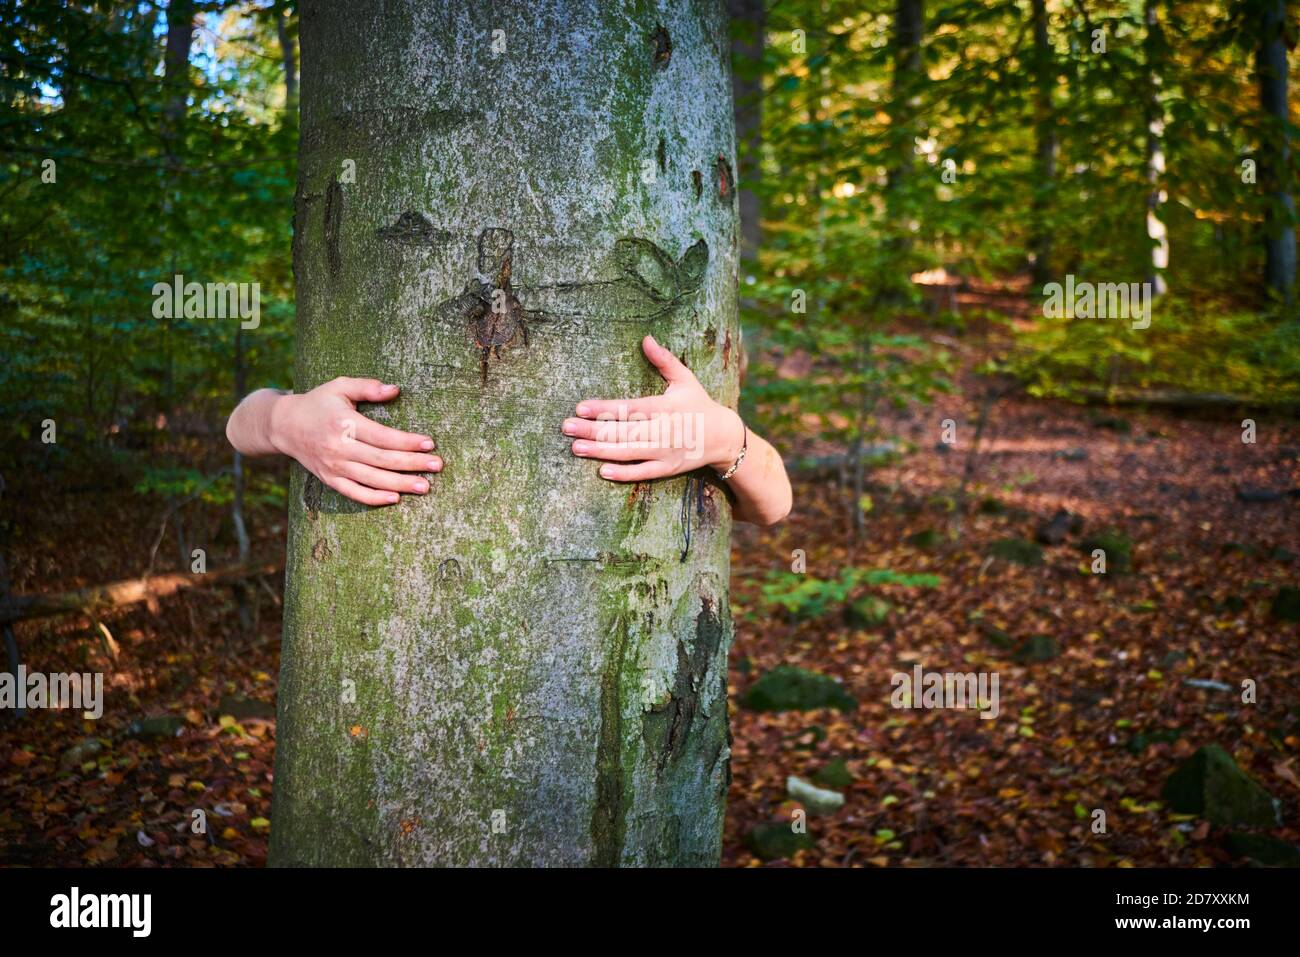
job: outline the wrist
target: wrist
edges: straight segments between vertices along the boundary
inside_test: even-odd
[[[720,473],[727,471],[736,461],[744,444],[745,436],[745,427],[740,417],[735,411],[719,405],[710,432],[710,441],[706,442],[708,465]]]
[[[268,400],[265,424],[265,437],[267,444],[279,454],[292,455],[288,447],[288,439],[289,433],[288,422],[293,406],[293,402],[300,397],[290,393],[277,393]]]

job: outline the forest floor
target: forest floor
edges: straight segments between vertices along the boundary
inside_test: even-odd
[[[1261,832],[1293,845],[1300,843],[1300,664],[1298,627],[1269,615],[1278,588],[1297,583],[1300,499],[1284,493],[1300,485],[1300,428],[1260,414],[1255,444],[1242,443],[1241,416],[1095,409],[1015,395],[993,406],[973,468],[959,539],[954,537],[955,504],[979,407],[977,380],[966,372],[957,392],[883,423],[913,450],[872,473],[864,533],[854,538],[847,495],[833,478],[798,479],[790,520],[773,529],[738,528],[733,542],[732,770],[723,863],[759,866],[747,835],[764,823],[788,825],[802,807],[787,796],[788,776],[834,782],[844,806],[806,821],[812,846],[766,863],[808,866],[1181,866],[1233,864],[1223,829],[1171,811],[1160,801],[1163,782],[1199,746],[1217,743],[1280,802],[1284,826]],[[116,612],[103,620],[119,650],[114,664],[92,622],[79,616],[20,623],[15,630],[29,671],[103,670],[116,706],[95,723],[55,710],[0,716],[0,865],[263,865],[269,829],[281,583],[270,577],[251,586],[259,611],[252,631],[241,638],[231,589],[194,590]],[[157,500],[89,481],[84,489],[46,487],[42,475],[8,476],[7,502],[40,502],[22,511],[7,549],[16,594],[52,592],[131,577],[147,568],[164,510]],[[820,616],[795,620],[763,596],[770,574],[788,570],[802,549],[808,577],[831,581],[851,566],[938,575],[937,587],[859,587],[892,605],[867,624],[844,617],[842,602]],[[976,710],[894,708],[892,675],[926,670],[999,675],[998,718],[983,721]],[[784,663],[831,676],[857,700],[855,710],[758,712],[741,704],[756,678]],[[1092,574],[1088,538],[1110,530],[1131,539],[1131,568]],[[284,515],[270,506],[254,510],[255,556],[283,554]],[[228,523],[219,509],[190,508],[191,538],[230,543]],[[1061,508],[1079,517],[1059,543],[1032,547],[1036,533]],[[957,422],[956,444],[941,443],[940,422]],[[207,833],[193,833],[195,807],[206,808]],[[1241,688],[1253,680],[1257,700],[1243,704]],[[171,722],[131,723],[162,714]],[[175,552],[169,528],[162,552]]]

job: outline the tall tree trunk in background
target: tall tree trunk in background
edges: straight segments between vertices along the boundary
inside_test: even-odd
[[[164,59],[164,96],[161,131],[166,166],[171,172],[180,166],[179,142],[187,108],[189,57],[194,29],[194,5],[192,0],[172,0],[167,9],[167,32]],[[168,189],[173,186],[169,177]]]
[[[286,111],[297,112],[297,87],[298,83],[295,42],[289,30],[291,18],[290,3],[280,3],[274,12],[278,40],[281,50],[286,98]]]
[[[1289,305],[1293,300],[1296,266],[1295,207],[1290,188],[1290,142],[1285,126],[1290,121],[1287,96],[1288,76],[1287,49],[1284,34],[1286,11],[1286,0],[1259,0],[1260,14],[1259,43],[1256,54],[1256,66],[1262,111],[1277,123],[1268,132],[1262,146],[1258,178],[1268,191],[1271,201],[1265,224],[1265,284]]]
[[[755,258],[761,242],[761,201],[752,186],[760,177],[761,128],[766,14],[764,0],[726,0],[731,22],[732,91],[734,99],[738,165],[737,172],[741,229],[741,259],[748,262]]]
[[[922,45],[924,34],[924,0],[897,0],[894,30],[894,65],[892,85],[893,115],[890,122],[896,129],[896,156],[893,164],[887,171],[886,198],[892,226],[901,230],[894,245],[902,252],[910,245],[910,235],[904,220],[910,216],[902,199],[903,187],[914,170],[917,129],[915,113],[919,102],[917,88],[923,75]]]
[[[235,450],[232,463],[232,488],[231,517],[235,532],[238,550],[238,563],[243,566],[250,562],[251,545],[244,514],[245,479],[242,454]],[[246,370],[243,346],[242,326],[237,325],[235,336],[234,367],[234,399],[237,404],[247,393]],[[233,589],[241,628],[241,636],[248,638],[253,630],[253,616],[248,590],[243,582],[236,582]]]
[[[1146,33],[1144,41],[1147,76],[1147,110],[1146,170],[1148,186],[1146,213],[1146,233],[1152,244],[1149,255],[1147,279],[1155,296],[1164,295],[1167,291],[1166,275],[1169,259],[1169,246],[1166,226],[1160,214],[1167,197],[1163,182],[1165,170],[1164,138],[1165,124],[1165,111],[1159,95],[1162,82],[1161,68],[1164,58],[1164,41],[1158,17],[1157,0],[1146,0],[1145,9]]]
[[[1032,215],[1032,233],[1030,243],[1033,265],[1032,274],[1035,285],[1040,287],[1052,278],[1052,229],[1049,219],[1058,148],[1053,102],[1056,70],[1049,32],[1046,0],[1031,0],[1034,41],[1033,65],[1035,80],[1036,177]]]
[[[185,117],[187,112],[189,88],[189,58],[194,29],[194,3],[190,0],[171,0],[167,10],[167,30],[164,56],[163,96],[160,129],[164,167],[162,182],[161,218],[163,225],[163,245],[169,255],[167,277],[172,277],[178,270],[176,251],[181,244],[181,224],[184,218],[178,201]],[[166,318],[161,327],[163,367],[163,385],[160,399],[161,413],[170,419],[174,406],[174,355],[172,341],[172,318]],[[187,569],[190,559],[189,543],[185,534],[183,511],[174,496],[168,496],[168,504],[174,518],[180,568]]]
[[[376,510],[347,501],[293,468],[271,856],[274,865],[716,864],[730,762],[726,697],[730,509],[719,489],[693,475],[628,488],[601,481],[593,463],[573,458],[559,425],[582,397],[657,394],[664,386],[639,352],[648,331],[678,353],[719,401],[735,403],[737,220],[727,22],[721,0],[669,0],[653,10],[631,0],[539,0],[495,10],[449,0],[355,0],[347,5],[305,4],[300,19],[302,121],[295,240],[298,324],[296,386],[306,390],[338,375],[374,376],[403,386],[400,400],[367,412],[395,427],[433,432],[447,464],[428,495]]]

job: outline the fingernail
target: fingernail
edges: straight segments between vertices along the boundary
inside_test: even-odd
[[[586,454],[589,450],[586,442],[580,440],[574,442],[572,446],[572,450],[574,454],[581,455]]]
[[[432,450],[434,447],[434,443],[430,439],[425,439],[420,442],[420,446],[421,450],[428,451]]]
[[[562,431],[567,435],[573,435],[577,433],[577,425],[571,420],[566,420],[563,424]]]
[[[576,413],[578,416],[585,417],[590,414],[590,406],[583,404],[579,404],[576,408]]]
[[[610,478],[610,467],[606,466],[602,466],[599,470],[599,475],[604,478]]]
[[[418,480],[412,483],[412,490],[417,493],[422,494],[426,493],[429,487],[427,482],[423,480]]]
[[[399,500],[399,495],[396,493],[388,493],[386,496],[386,501],[390,504],[396,504]]]
[[[428,460],[427,467],[429,471],[437,471],[441,468],[442,464],[441,460],[436,458]]]

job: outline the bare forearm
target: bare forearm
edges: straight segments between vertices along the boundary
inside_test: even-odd
[[[745,459],[726,482],[735,497],[733,516],[738,520],[761,525],[771,525],[784,519],[792,507],[792,490],[781,456],[766,440],[752,431],[748,431]]]
[[[272,412],[275,405],[286,393],[272,389],[261,389],[249,394],[231,414],[226,427],[227,438],[235,449],[246,456],[262,456],[276,454],[280,451],[272,441]]]

